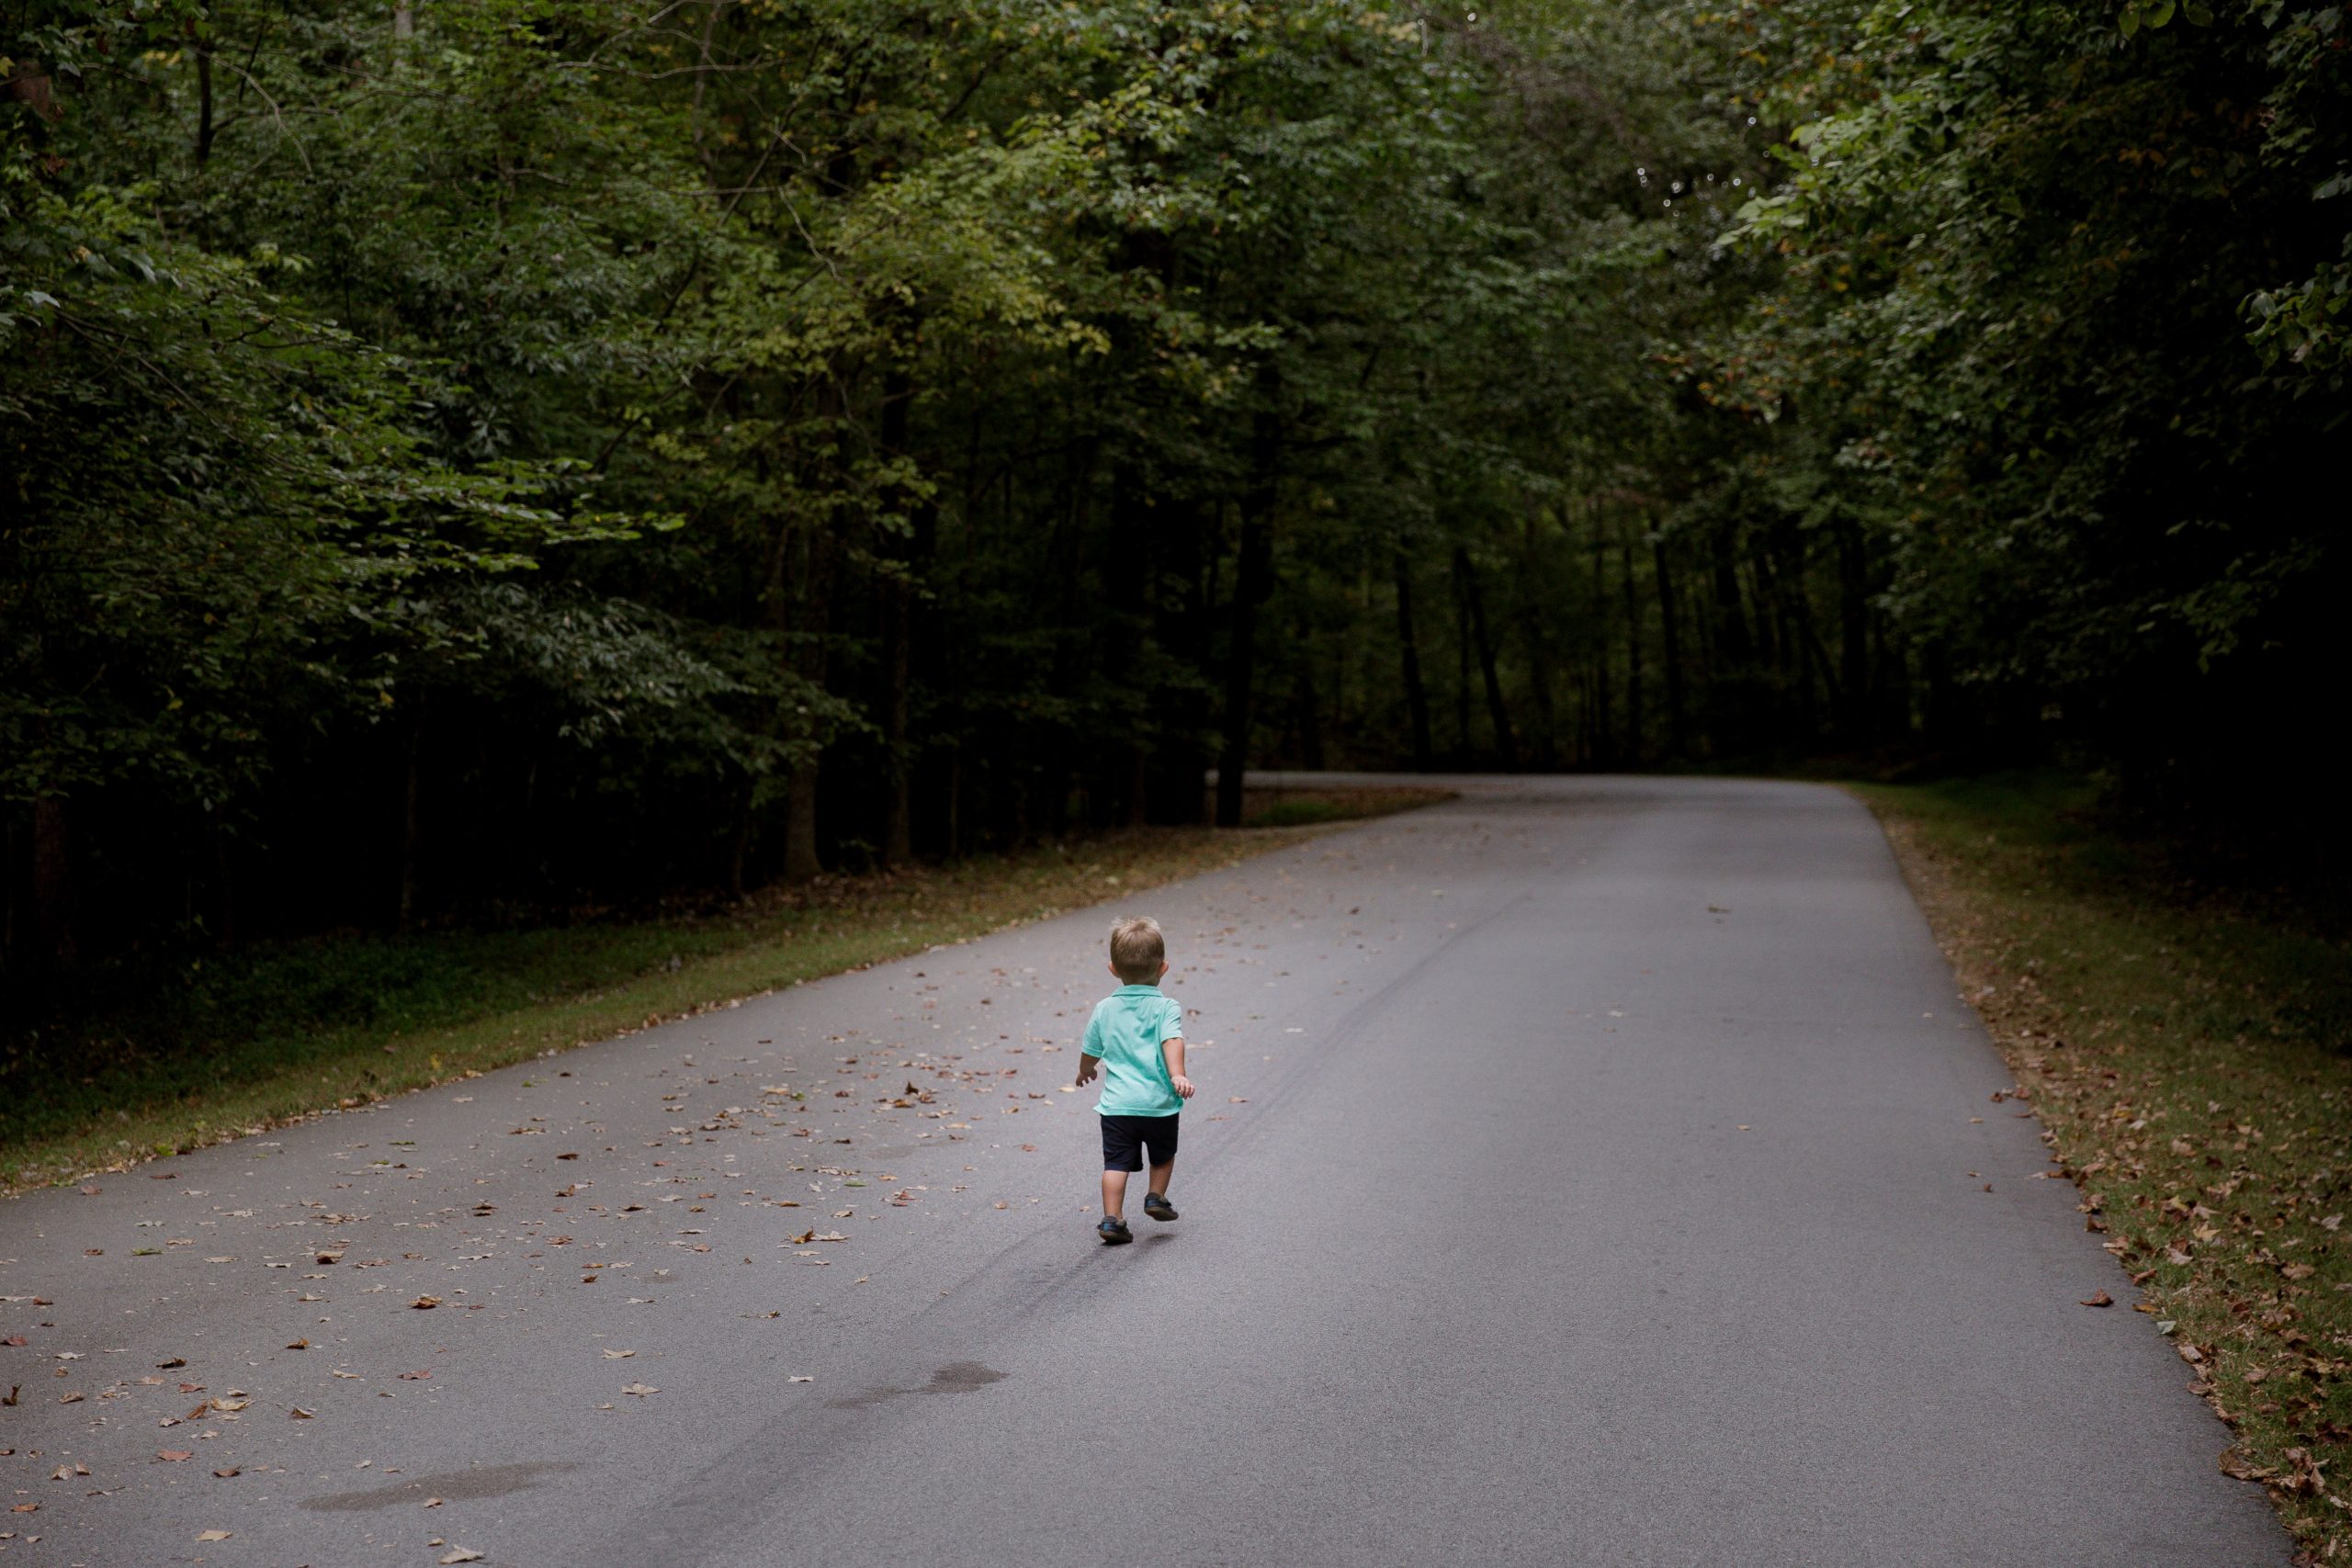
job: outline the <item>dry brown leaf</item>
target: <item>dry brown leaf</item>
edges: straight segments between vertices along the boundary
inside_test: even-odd
[[[623,1349],[605,1348],[602,1353],[605,1359],[628,1359],[633,1357],[636,1353],[633,1349]]]
[[[232,1539],[233,1532],[220,1529],[209,1529],[199,1533],[196,1539],[200,1542],[214,1542]]]
[[[413,1309],[426,1310],[437,1307],[442,1303],[440,1298],[427,1294],[421,1295],[410,1303]]]
[[[314,1412],[300,1406],[289,1407],[289,1419],[306,1420],[314,1418]]]
[[[484,1557],[482,1552],[458,1545],[437,1560],[446,1568],[450,1565],[478,1561]]]
[[[2095,1292],[2094,1296],[2083,1300],[2080,1304],[2095,1307],[2109,1307],[2114,1304],[2113,1298],[2103,1289]]]
[[[217,1478],[233,1478],[241,1473],[241,1467],[232,1465],[227,1468],[215,1470],[212,1473]]]
[[[192,1450],[164,1450],[157,1452],[156,1458],[158,1461],[172,1462],[185,1461],[194,1457]]]
[[[620,1392],[628,1394],[643,1397],[661,1392],[659,1388],[640,1382],[633,1382],[623,1386]]]

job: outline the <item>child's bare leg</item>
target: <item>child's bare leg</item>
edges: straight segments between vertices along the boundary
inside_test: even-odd
[[[1165,1198],[1172,1173],[1174,1162],[1172,1157],[1165,1163],[1151,1166],[1149,1170],[1148,1193]]]
[[[1122,1170],[1107,1169],[1102,1172],[1102,1190],[1104,1214],[1110,1219],[1118,1219],[1123,1216],[1124,1201],[1129,1173]],[[1164,1179],[1155,1172],[1155,1179],[1164,1188]]]

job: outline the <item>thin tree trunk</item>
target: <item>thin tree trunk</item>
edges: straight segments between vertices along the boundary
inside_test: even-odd
[[[1867,743],[1874,728],[1869,680],[1870,666],[1867,554],[1860,530],[1848,520],[1836,529],[1839,565],[1840,587],[1842,726],[1851,742]]]
[[[798,625],[799,641],[794,659],[797,672],[807,683],[822,690],[828,665],[826,639],[829,629],[834,561],[831,537],[820,527],[812,525],[807,531]],[[818,846],[817,801],[820,770],[817,748],[811,747],[809,754],[792,767],[787,783],[784,876],[787,881],[805,882],[822,873]]]
[[[1296,720],[1300,733],[1302,764],[1309,771],[1320,772],[1326,766],[1322,740],[1322,717],[1313,670],[1312,647],[1303,633],[1297,640],[1307,650],[1298,662],[1295,695]]]
[[[1529,586],[1538,581],[1539,531],[1542,511],[1532,500],[1524,510],[1520,566],[1520,588],[1513,597],[1518,609],[1518,623],[1528,651],[1531,691],[1538,727],[1534,739],[1535,764],[1545,771],[1558,766],[1558,726],[1550,649],[1536,599]]]
[[[1662,649],[1668,706],[1669,744],[1672,756],[1679,759],[1688,753],[1684,674],[1679,644],[1675,588],[1663,537],[1653,537],[1652,556],[1661,617]]]
[[[215,136],[214,97],[212,66],[213,49],[209,39],[200,39],[194,44],[198,88],[198,121],[195,152],[196,161],[200,166],[208,163]]]
[[[1456,621],[1454,643],[1457,656],[1454,692],[1457,727],[1455,754],[1457,767],[1466,765],[1471,750],[1470,711],[1471,647],[1468,622],[1468,608],[1460,574],[1453,575],[1453,601]]]
[[[403,933],[412,931],[419,902],[422,843],[421,781],[425,721],[423,700],[420,696],[416,715],[411,726],[405,773],[402,833],[396,920],[397,930]]]
[[[1402,682],[1407,700],[1416,771],[1428,773],[1433,764],[1430,707],[1420,665],[1411,591],[1411,567],[1407,554],[1400,545],[1395,556],[1395,576]]]
[[[1221,827],[1238,827],[1241,822],[1245,773],[1250,736],[1257,610],[1272,591],[1272,523],[1280,442],[1276,411],[1270,405],[1277,389],[1272,370],[1261,372],[1260,388],[1264,403],[1253,420],[1251,490],[1245,495],[1233,606],[1232,640],[1228,656],[1223,743],[1219,758],[1215,822]]]
[[[882,612],[886,689],[883,705],[883,739],[888,779],[882,857],[886,864],[901,865],[912,861],[912,761],[909,731],[910,694],[914,547],[922,530],[914,520],[922,502],[907,493],[899,500],[909,520],[910,540],[886,549]],[[883,450],[891,458],[904,457],[913,386],[905,373],[894,371],[886,378],[880,431]]]
[[[1610,641],[1607,626],[1604,542],[1598,506],[1589,502],[1585,508],[1590,527],[1592,548],[1590,613],[1593,682],[1593,759],[1599,766],[1611,766],[1617,755],[1612,729],[1613,707],[1611,676]]]
[[[1635,579],[1633,542],[1629,533],[1620,540],[1620,555],[1628,637],[1626,750],[1628,761],[1638,764],[1644,756],[1645,728],[1644,715],[1643,616]]]
[[[71,815],[66,800],[43,795],[33,803],[32,870],[31,875],[35,937],[40,957],[61,963],[69,963],[76,956],[75,915],[71,861]]]
[[[1496,746],[1507,771],[1517,772],[1519,765],[1518,748],[1499,682],[1496,657],[1488,634],[1481,587],[1465,547],[1456,545],[1453,563],[1468,608]]]

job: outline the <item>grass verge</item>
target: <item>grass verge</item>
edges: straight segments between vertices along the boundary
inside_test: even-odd
[[[2093,791],[2081,781],[2032,774],[1910,786],[1852,785],[1878,814],[1960,981],[2017,1076],[2013,1097],[2039,1114],[2047,1142],[2080,1190],[2079,1209],[2139,1291],[2133,1305],[2175,1344],[2191,1385],[2233,1431],[2221,1468],[2267,1485],[2307,1563],[2352,1563],[2352,949],[2280,896],[2220,890],[2181,874],[2182,859],[2162,843],[2131,839],[2100,821]]]
[[[515,931],[454,931],[403,937],[343,937],[279,944],[95,976],[81,1004],[9,1035],[0,1064],[0,1191],[12,1192],[190,1149],[605,1038],[802,982],[1051,916],[1232,863],[1313,835],[1253,798],[1240,833],[1192,828],[1136,829],[944,867],[824,881],[711,916]],[[1350,791],[1307,821],[1327,822],[1429,805],[1448,791]]]

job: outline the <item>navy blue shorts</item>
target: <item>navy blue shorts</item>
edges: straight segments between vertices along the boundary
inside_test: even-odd
[[[1135,1172],[1144,1168],[1143,1150],[1148,1145],[1151,1165],[1166,1165],[1176,1156],[1180,1131],[1181,1112],[1163,1115],[1101,1115],[1104,1170]]]

